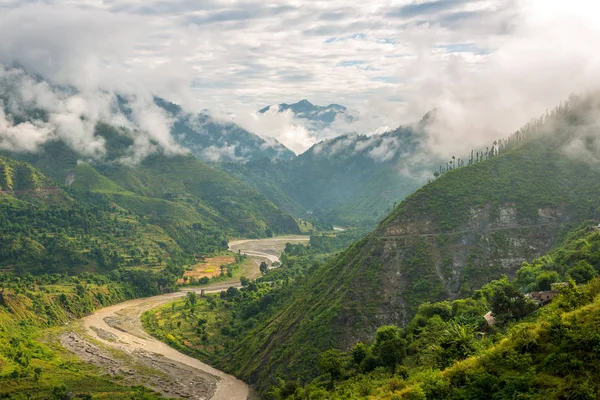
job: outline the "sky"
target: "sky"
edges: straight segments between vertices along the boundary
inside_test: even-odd
[[[600,60],[596,47],[600,40],[600,7],[597,1],[569,0],[398,0],[394,1],[314,0],[126,0],[36,1],[0,0],[0,64],[21,66],[56,83],[74,86],[83,91],[111,90],[148,99],[155,94],[179,103],[188,111],[210,110],[215,116],[230,119],[260,135],[276,137],[298,154],[317,141],[345,132],[372,133],[418,121],[427,111],[437,107],[439,117],[429,137],[431,151],[446,155],[466,147],[482,145],[495,138],[506,136],[534,117],[574,94],[598,87]],[[301,121],[288,114],[259,117],[255,112],[267,105],[295,102],[305,98],[316,104],[340,103],[358,112],[361,118],[353,124],[338,123],[328,132],[310,132]]]

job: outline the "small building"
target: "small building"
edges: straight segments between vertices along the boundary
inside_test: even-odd
[[[492,311],[490,311],[484,315],[484,319],[486,320],[488,326],[492,327],[495,323],[495,318],[492,313]]]
[[[534,292],[528,294],[529,297],[543,306],[551,302],[554,297],[559,294],[559,290],[552,290],[548,291],[544,291]]]

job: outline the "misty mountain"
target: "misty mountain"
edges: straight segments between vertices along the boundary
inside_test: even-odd
[[[274,112],[281,113],[289,111],[296,117],[307,121],[307,128],[314,130],[321,130],[326,128],[332,124],[337,119],[345,122],[350,123],[359,119],[358,113],[343,106],[338,104],[331,104],[327,106],[321,106],[315,105],[305,99],[292,104],[283,103],[276,105],[267,106],[257,112],[261,114],[268,112]]]
[[[425,303],[466,297],[487,283],[505,275],[512,279],[523,263],[545,254],[564,239],[568,229],[584,223],[597,218],[600,188],[600,172],[597,167],[598,130],[597,125],[598,101],[593,99],[574,99],[521,129],[508,139],[499,141],[478,160],[448,171],[404,200],[369,234],[303,280],[273,313],[276,317],[255,326],[241,343],[231,350],[227,361],[237,375],[266,387],[282,374],[290,381],[316,378],[320,352],[332,348],[347,350],[358,341],[372,342],[378,328],[385,325],[405,326]],[[550,265],[538,271],[553,270],[561,274],[578,263],[581,258],[563,257],[560,265]],[[530,269],[517,277],[525,283],[535,285],[536,277]],[[586,240],[578,240],[578,248],[588,248]],[[251,359],[252,363],[236,362]]]
[[[293,218],[279,209],[258,192],[224,172],[209,166],[194,157],[171,137],[169,117],[151,100],[105,92],[81,92],[69,87],[60,87],[16,68],[6,70],[0,67],[0,151],[11,159],[28,162],[53,181],[53,187],[68,186],[88,192],[101,193],[114,203],[142,218],[156,219],[158,225],[176,236],[193,229],[220,234],[232,233],[255,236],[262,236],[279,232],[297,232],[298,228]]]
[[[373,225],[389,212],[396,202],[401,201],[426,181],[437,164],[434,158],[422,158],[423,145],[422,140],[424,134],[422,123],[370,136],[352,134],[344,135],[318,143],[291,161],[275,163],[263,160],[240,165],[230,163],[223,165],[224,169],[245,182],[255,187],[281,208],[298,216],[307,213],[330,223],[344,225]]]
[[[149,94],[123,93],[95,90],[80,90],[55,84],[19,68],[5,68],[0,65],[0,128],[4,134],[0,137],[0,149],[20,151],[32,151],[47,141],[60,138],[87,157],[102,158],[106,150],[104,141],[93,133],[98,122],[128,129],[129,135],[136,144],[122,161],[137,162],[160,149],[169,154],[181,154],[189,151],[197,157],[207,162],[229,161],[242,162],[263,158],[287,160],[296,157],[294,153],[273,138],[264,139],[232,123],[217,120],[206,114],[184,112],[180,106]]]
[[[180,106],[157,97],[154,102],[174,120],[171,129],[171,133],[179,144],[190,150],[195,156],[207,162],[245,162],[265,158],[272,160],[290,160],[294,158],[295,154],[273,138],[264,138],[252,133],[233,123],[218,120],[205,113],[185,113]]]

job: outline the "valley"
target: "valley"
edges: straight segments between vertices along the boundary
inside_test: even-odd
[[[280,256],[284,249],[286,244],[289,243],[295,244],[308,242],[310,240],[310,236],[283,236],[281,237],[263,239],[245,239],[230,241],[228,247],[230,251],[235,252],[250,256],[256,263],[259,260],[268,260],[271,265],[276,262],[280,262]]]
[[[252,391],[245,383],[196,359],[181,353],[149,335],[143,330],[140,318],[143,313],[191,294],[201,294],[219,293],[231,287],[239,286],[239,282],[231,281],[203,286],[199,288],[186,288],[179,292],[132,300],[106,307],[79,321],[75,321],[69,324],[76,327],[74,331],[66,330],[61,336],[61,344],[87,362],[95,365],[110,375],[122,379],[124,383],[144,385],[168,397],[178,397],[196,399],[233,400],[243,400],[252,398]],[[263,239],[238,240],[230,242],[229,249],[248,255],[256,264],[256,272],[261,261],[266,260],[273,262],[280,261],[279,257],[286,243],[306,243],[309,238],[305,236],[287,236]]]
[[[599,73],[600,6],[588,0],[559,1],[417,0],[371,2],[249,1],[0,1],[0,399],[27,400],[600,400],[600,77]]]

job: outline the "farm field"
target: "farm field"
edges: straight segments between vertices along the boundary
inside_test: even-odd
[[[183,284],[185,277],[198,279],[203,277],[207,277],[211,278],[220,275],[221,271],[221,267],[234,264],[237,262],[233,255],[220,255],[218,256],[207,258],[203,261],[189,267],[184,274],[177,282],[179,284]]]

